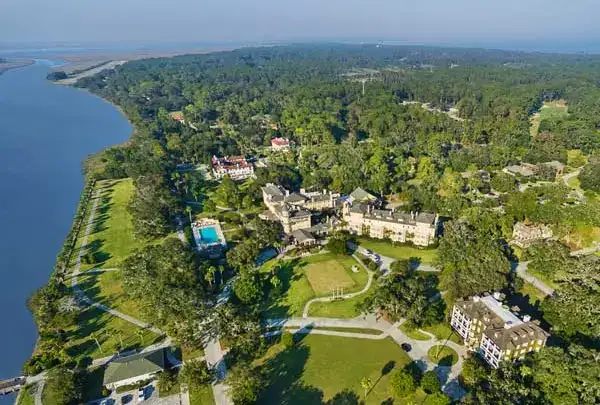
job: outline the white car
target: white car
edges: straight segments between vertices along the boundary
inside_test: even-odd
[[[140,402],[145,401],[146,397],[145,396],[145,391],[143,387],[138,390],[138,401]]]

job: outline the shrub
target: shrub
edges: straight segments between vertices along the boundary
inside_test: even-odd
[[[441,384],[437,376],[433,370],[431,370],[424,373],[421,382],[421,386],[426,393],[431,394],[439,392],[441,388]]]
[[[292,333],[288,332],[283,332],[283,333],[281,337],[281,341],[284,346],[284,347],[288,348],[288,349],[293,347],[295,343],[294,340],[294,336]]]

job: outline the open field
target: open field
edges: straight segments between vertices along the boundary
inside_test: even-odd
[[[326,295],[330,293],[333,286],[346,289],[351,287],[355,284],[351,277],[347,274],[346,270],[337,260],[329,260],[321,262],[309,264],[304,271],[312,288],[317,295]]]
[[[545,120],[553,120],[563,118],[567,116],[568,112],[568,106],[565,100],[556,100],[552,101],[548,101],[544,102],[540,110],[531,116],[530,121],[531,125],[530,130],[532,137],[537,136],[541,122]]]
[[[338,256],[331,254],[318,254],[308,257],[290,260],[270,261],[262,267],[262,272],[270,272],[273,268],[277,269],[277,276],[281,279],[283,293],[277,297],[270,297],[264,309],[265,316],[270,318],[301,315],[305,304],[311,299],[320,296],[328,296],[334,288],[344,286],[344,294],[361,290],[368,280],[368,274],[352,257]],[[359,273],[352,273],[352,266],[359,266]]]
[[[359,316],[361,312],[356,309],[356,304],[363,300],[367,293],[357,297],[329,302],[314,302],[310,307],[309,312],[309,316],[314,317],[345,318],[353,318]]]
[[[119,267],[123,261],[135,250],[152,243],[159,243],[165,239],[149,240],[144,240],[136,237],[134,233],[135,229],[132,216],[127,210],[127,206],[134,193],[134,186],[131,178],[113,181],[101,181],[96,184],[95,190],[101,190],[92,230],[88,236],[87,245],[87,251],[93,255],[95,263],[81,264],[81,271],[97,268],[110,268]],[[79,250],[83,236],[83,228],[75,247],[75,253]],[[86,224],[93,201],[88,204],[85,215]],[[76,254],[72,254],[71,266],[75,265]],[[174,237],[177,235],[173,234],[166,237]]]
[[[428,352],[428,356],[430,359],[432,361],[443,366],[447,366],[454,365],[458,360],[458,354],[451,348],[446,346],[442,346],[438,345],[430,348]]]
[[[77,326],[66,331],[68,344],[66,346],[66,351],[68,355],[76,359],[84,357],[99,358],[105,357],[116,353],[118,347],[122,343],[125,348],[132,348],[146,346],[157,341],[159,336],[148,330],[144,330],[135,326],[128,322],[96,308],[90,307],[84,310],[80,313]],[[99,348],[93,337],[97,338],[100,348]]]
[[[422,263],[432,263],[437,257],[437,249],[421,249],[416,247],[405,245],[394,245],[389,242],[385,241],[372,240],[367,238],[360,237],[356,239],[360,246],[373,251],[384,256],[396,259],[402,259],[419,258]]]
[[[375,335],[380,335],[384,332],[376,329],[365,328],[353,327],[330,327],[318,326],[316,327],[312,327],[311,330],[316,330],[333,331],[340,332],[355,333],[359,333]],[[295,330],[299,328],[293,327],[287,327],[284,329]]]
[[[109,271],[104,273],[83,275],[79,277],[79,284],[81,288],[89,298],[95,301],[108,306],[118,311],[143,321],[148,322],[149,320],[144,318],[141,312],[141,308],[138,302],[130,299],[126,296],[123,290],[123,279],[121,271]]]
[[[256,363],[263,365],[268,377],[269,385],[257,404],[284,404],[293,405],[322,404],[338,395],[337,400],[344,394],[349,398],[355,398],[357,402],[339,402],[342,403],[357,403],[364,396],[364,390],[361,386],[361,381],[365,376],[371,379],[373,387],[367,397],[366,403],[379,405],[389,398],[388,380],[393,368],[402,368],[411,361],[408,355],[390,338],[382,340],[367,340],[329,336],[307,335],[300,337],[295,347],[285,350],[281,344],[273,345],[264,357]]]

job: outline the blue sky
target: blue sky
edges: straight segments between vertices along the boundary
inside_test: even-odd
[[[545,41],[561,39],[568,41],[600,41],[600,24],[596,23],[600,12],[599,0],[377,0],[99,0],[0,0],[0,42],[137,42],[239,42],[342,39],[363,40],[383,39],[422,43],[480,43],[508,41]]]

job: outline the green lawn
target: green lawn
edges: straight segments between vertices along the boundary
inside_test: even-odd
[[[561,118],[565,118],[568,114],[568,107],[564,100],[558,100],[554,101],[545,102],[540,110],[540,122],[546,120],[552,120]]]
[[[35,399],[33,393],[35,388],[33,387],[26,387],[20,391],[18,395],[17,401],[17,405],[34,405],[35,403]]]
[[[88,297],[95,301],[103,304],[123,313],[144,321],[148,322],[141,313],[141,307],[138,302],[130,299],[126,296],[123,290],[123,277],[121,271],[109,271],[104,273],[84,275],[79,277],[79,282],[81,287],[85,292]]]
[[[417,329],[413,329],[406,327],[407,323],[405,322],[399,326],[399,329],[409,337],[416,340],[420,340],[424,341],[432,339],[431,338],[430,336],[422,332]]]
[[[94,254],[96,262],[91,264],[82,264],[80,270],[84,271],[93,268],[104,268],[119,267],[123,261],[136,249],[140,248],[150,243],[159,243],[165,239],[160,239],[148,241],[136,237],[134,233],[135,228],[131,214],[127,211],[127,207],[134,193],[135,189],[131,179],[121,179],[123,180],[99,181],[96,185],[95,190],[101,190],[91,232],[88,236],[87,245],[87,251]],[[72,259],[71,267],[73,266],[82,243],[84,230],[93,204],[93,199],[86,209],[84,228],[80,233]],[[172,237],[177,235],[171,234],[166,237]]]
[[[440,340],[445,340],[447,339],[456,343],[462,344],[463,340],[457,333],[453,331],[449,325],[445,323],[441,323],[434,325],[428,326],[421,328],[421,329],[434,335]]]
[[[437,364],[441,365],[446,366],[454,365],[458,360],[458,355],[451,347],[437,345],[430,348],[428,352],[428,356],[430,360]]]
[[[393,367],[401,368],[410,362],[410,359],[392,339],[376,340],[357,339],[331,336],[304,335],[294,348],[285,350],[280,343],[271,347],[264,358],[259,361],[267,372],[269,384],[257,404],[280,404],[297,405],[320,404],[342,394],[360,400],[364,394],[360,379],[369,377],[374,385],[367,398],[366,404],[380,404],[389,398],[388,379]]]
[[[402,259],[419,258],[424,263],[432,263],[437,257],[437,249],[420,249],[412,246],[404,245],[394,245],[386,241],[380,241],[359,237],[358,242],[362,247],[369,249],[381,255],[397,259]]]
[[[545,299],[545,295],[541,292],[532,284],[528,282],[524,281],[523,286],[519,291],[524,297],[527,297],[528,301],[533,305],[535,305],[537,301],[542,301]]]
[[[190,388],[189,395],[190,393],[190,405],[214,405],[215,402],[211,385],[207,385],[198,389],[196,388]]]
[[[343,318],[353,318],[359,316],[361,312],[356,309],[356,304],[363,300],[367,293],[356,297],[343,300],[328,302],[316,302],[312,304],[309,309],[309,316],[316,317]]]
[[[320,296],[326,296],[330,295],[326,286],[329,279],[332,289],[338,286],[342,275],[344,279],[344,293],[354,292],[362,289],[368,280],[368,273],[351,257],[338,256],[331,254],[318,254],[304,258],[278,261],[268,261],[260,271],[269,272],[275,267],[279,269],[277,275],[282,280],[283,292],[279,297],[270,297],[263,311],[265,316],[269,318],[301,315],[305,304],[311,299]],[[356,273],[352,272],[352,266],[358,266],[360,272]],[[313,285],[319,285],[318,289],[321,293],[317,293],[311,284],[312,279]],[[311,280],[307,275],[307,269],[309,269]],[[347,282],[352,281],[352,286]],[[330,272],[331,268],[335,270]]]
[[[142,329],[126,321],[109,314],[96,308],[90,307],[80,313],[77,327],[67,330],[67,342],[66,351],[68,355],[76,359],[84,357],[100,358],[115,354],[117,350],[117,346],[122,342],[126,348],[132,348],[150,345],[158,340],[159,336],[148,330],[144,330],[140,337],[137,332]],[[99,348],[94,340],[96,335],[101,348]]]
[[[375,329],[364,328],[350,327],[349,328],[343,327],[315,327],[311,330],[319,330],[332,331],[352,333],[358,333],[374,335],[379,335],[383,333],[382,331]],[[295,328],[290,327],[285,329],[290,329],[294,330]]]

